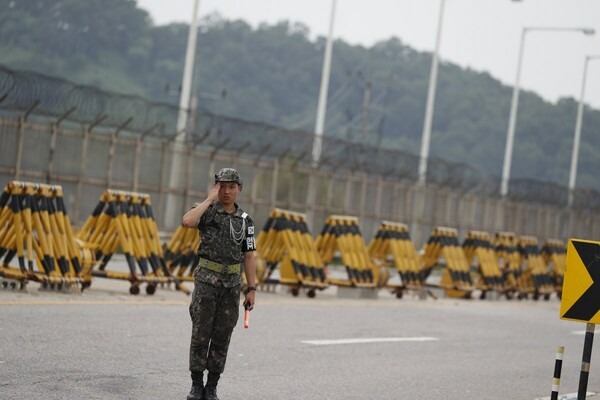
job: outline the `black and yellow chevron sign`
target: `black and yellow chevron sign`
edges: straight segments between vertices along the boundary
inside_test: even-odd
[[[566,261],[566,269],[564,278],[561,302],[560,315],[561,319],[578,321],[598,324],[600,321],[600,242],[573,239],[568,242]]]

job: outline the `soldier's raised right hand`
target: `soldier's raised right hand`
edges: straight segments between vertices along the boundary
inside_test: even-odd
[[[221,184],[220,182],[216,182],[209,192],[207,197],[211,202],[217,199],[218,197],[218,195]]]

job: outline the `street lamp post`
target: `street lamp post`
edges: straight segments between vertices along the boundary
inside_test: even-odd
[[[333,40],[333,31],[335,18],[336,4],[336,0],[332,0],[332,4],[329,29],[322,68],[321,80],[317,111],[317,116],[315,126],[315,135],[312,153],[312,164],[313,168],[317,168],[320,160],[322,145],[322,138],[324,131],[324,127],[327,105],[327,99],[331,65],[331,59]]]
[[[591,60],[600,59],[600,55],[594,55],[590,56],[586,56],[585,58],[582,82],[575,129],[569,178],[568,189],[568,206],[570,207],[573,205],[578,161],[582,125],[584,102],[584,98],[588,64]]]
[[[526,33],[532,31],[548,31],[581,32],[587,35],[592,35],[595,33],[594,29],[586,28],[573,28],[551,27],[523,27],[522,29],[517,67],[516,80],[513,89],[513,93],[509,119],[509,123],[506,142],[501,182],[500,193],[503,198],[507,196],[509,183],[513,148],[518,106],[520,78]]]
[[[425,186],[426,180],[431,134],[432,122],[434,107],[436,90],[439,59],[439,51],[443,21],[445,0],[440,0],[440,9],[438,23],[436,40],[434,52],[432,54],[432,61],[431,65],[427,99],[421,146],[418,173],[418,185]]]
[[[332,0],[331,7],[329,30],[325,48],[325,52],[323,61],[320,87],[317,110],[317,116],[315,126],[315,132],[312,151],[311,167],[313,171],[309,175],[307,195],[307,224],[312,227],[314,216],[314,204],[316,196],[316,181],[315,172],[319,165],[322,149],[322,143],[324,131],[324,127],[327,105],[328,88],[331,68],[332,49],[333,41],[333,35],[336,7],[336,0]]]
[[[435,100],[439,59],[439,50],[443,21],[445,0],[440,0],[440,9],[435,47],[432,58],[425,115],[423,129],[418,171],[418,177],[417,184],[421,186],[425,186],[426,180],[431,136],[432,122]],[[511,0],[514,2],[520,2],[523,0]]]
[[[180,97],[178,118],[176,128],[176,135],[174,141],[174,149],[169,177],[168,187],[173,190],[179,186],[181,171],[183,160],[177,157],[177,150],[183,148],[183,144],[186,136],[186,128],[188,116],[190,110],[191,88],[192,84],[197,34],[197,18],[199,6],[199,0],[194,0],[193,12],[188,35],[181,94]],[[163,224],[168,227],[173,221],[176,215],[180,214],[181,210],[175,208],[175,193],[169,192],[166,197],[166,201]]]

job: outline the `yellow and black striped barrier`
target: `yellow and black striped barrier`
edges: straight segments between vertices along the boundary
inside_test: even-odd
[[[334,256],[339,255],[342,263],[346,270],[348,279],[329,278],[329,283],[339,286],[350,287],[373,287],[380,286],[384,284],[380,278],[380,274],[379,269],[375,266],[370,257],[364,240],[359,229],[358,218],[350,216],[343,216],[333,215],[328,217],[321,233],[316,240],[316,246],[322,260],[326,265],[332,263]]]
[[[167,266],[172,274],[181,281],[194,281],[193,272],[195,267],[198,263],[199,259],[197,252],[200,242],[200,236],[197,228],[187,228],[183,226],[179,226],[170,241],[164,247],[164,256]]]
[[[0,275],[2,286],[16,288],[17,284],[23,289],[30,280],[40,282],[43,288],[75,291],[87,286],[91,280],[90,272],[94,262],[93,253],[85,243],[75,239],[64,204],[61,186],[12,181],[8,183],[0,197],[0,258],[3,262],[0,266]],[[16,255],[18,267],[11,267],[10,264]]]
[[[322,260],[307,226],[305,214],[274,208],[269,215],[264,227],[257,239],[257,252],[260,258],[266,262],[266,271],[258,274],[262,283],[279,283],[291,286],[293,295],[298,295],[300,288],[304,287],[308,289],[307,293],[308,297],[315,297],[316,289],[321,290],[328,287],[328,281]],[[278,281],[271,278],[274,270],[279,267],[280,277]]]
[[[518,237],[512,232],[497,232],[494,237],[492,244],[495,250],[499,268],[502,272],[504,279],[506,294],[507,298],[511,298],[516,294],[520,300],[528,295],[527,294],[533,291],[533,287],[529,286],[529,283],[523,273],[521,265],[521,256],[518,249]]]
[[[101,196],[100,201],[78,234],[78,238],[88,243],[96,248],[96,259],[99,263],[98,268],[92,271],[92,276],[131,281],[130,294],[139,294],[140,290],[139,285],[146,282],[146,294],[154,294],[158,283],[164,284],[175,283],[175,287],[185,293],[189,293],[171,273],[165,263],[156,225],[153,214],[149,195],[132,192],[106,190]],[[124,253],[129,272],[106,270],[107,265],[113,256],[119,249]]]
[[[549,239],[545,241],[541,251],[542,256],[547,265],[548,269],[551,273],[554,281],[555,289],[559,297],[562,295],[562,289],[566,265],[566,246],[561,240],[553,239]]]
[[[489,233],[481,231],[470,231],[467,235],[463,244],[463,248],[468,262],[477,269],[480,277],[477,287],[482,290],[481,298],[485,298],[487,291],[492,290],[503,294],[505,290],[502,272],[499,268],[495,250],[490,241]]]
[[[376,263],[385,266],[393,266],[398,272],[402,283],[397,287],[393,287],[388,284],[394,291],[398,298],[402,297],[404,289],[420,289],[427,277],[426,271],[421,268],[418,256],[409,234],[408,226],[404,224],[387,221],[383,221],[375,236],[369,244],[368,249],[369,254]],[[381,276],[385,272],[380,268]]]
[[[427,271],[437,266],[441,261],[445,262],[439,286],[446,290],[446,295],[450,297],[470,298],[472,292],[475,288],[470,274],[470,266],[463,250],[459,243],[457,230],[452,228],[442,227],[435,227],[430,238],[423,248],[424,252],[421,256],[421,262]]]
[[[524,270],[525,279],[527,279],[534,288],[533,297],[536,301],[543,294],[544,299],[548,300],[551,293],[555,290],[552,277],[548,271],[545,263],[538,247],[538,239],[532,236],[521,236],[519,242],[518,248],[522,258],[522,263],[525,267]]]

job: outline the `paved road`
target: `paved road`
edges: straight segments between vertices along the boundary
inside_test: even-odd
[[[274,293],[259,292],[248,331],[238,324],[232,341],[228,363],[219,390],[221,399],[318,399],[331,400],[364,399],[532,399],[550,395],[556,346],[566,346],[561,392],[577,392],[583,337],[572,332],[585,330],[585,324],[561,321],[558,317],[559,302],[554,298],[547,302],[491,300],[422,300],[409,296],[399,300],[382,291],[377,299],[340,299],[333,287],[319,293],[316,299],[293,298],[282,288]],[[26,294],[0,290],[0,399],[184,399],[190,386],[187,362],[190,327],[186,295],[168,290],[158,290],[154,296],[129,296],[126,283],[96,279],[90,289],[82,294],[39,293],[35,284],[30,285]],[[438,340],[314,345],[305,341],[377,338],[410,338],[432,337]],[[600,392],[599,350],[593,356],[588,391]]]

